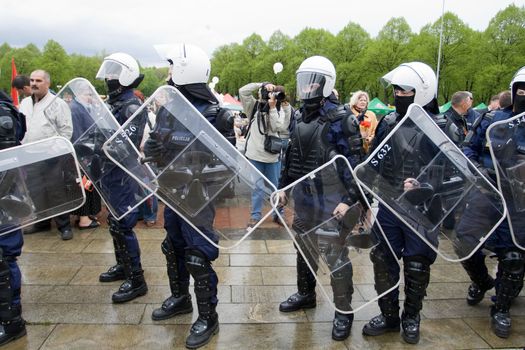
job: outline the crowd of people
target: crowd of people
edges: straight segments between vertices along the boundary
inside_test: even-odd
[[[338,155],[345,157],[353,168],[366,160],[396,128],[413,103],[420,105],[489,181],[496,183],[494,168],[487,145],[486,130],[495,121],[508,119],[525,111],[525,68],[520,69],[511,83],[511,89],[492,96],[487,110],[477,112],[472,109],[472,93],[458,90],[452,97],[451,107],[443,116],[438,112],[436,75],[428,65],[420,62],[403,63],[380,79],[390,87],[394,100],[395,112],[380,118],[368,109],[369,97],[363,90],[351,94],[348,104],[343,104],[335,90],[336,69],[330,60],[319,55],[304,60],[296,71],[298,107],[294,110],[284,88],[271,82],[252,82],[240,88],[239,95],[247,122],[237,136],[242,138],[244,155],[276,188],[283,188],[311,173]],[[364,325],[362,332],[367,336],[378,336],[388,332],[401,332],[404,342],[417,344],[420,336],[420,315],[436,252],[386,206],[380,203],[372,231],[379,242],[370,252],[380,313]],[[180,213],[166,207],[163,213],[166,236],[160,248],[167,261],[167,273],[171,294],[151,315],[153,321],[193,312],[192,298],[189,291],[190,275],[194,280],[198,315],[186,340],[186,346],[191,349],[206,345],[219,330],[217,287],[219,282],[212,263],[219,256],[218,237],[213,228],[216,211],[210,204],[198,213],[199,231]],[[124,281],[112,297],[114,303],[128,302],[147,293],[148,289],[141,263],[140,246],[134,231],[141,210],[147,226],[155,225],[158,206],[156,197],[151,197],[139,207],[129,211],[141,189],[122,168],[112,166],[102,179],[91,179],[85,171],[83,185],[86,191],[86,204],[73,213],[64,213],[53,218],[63,240],[74,238],[70,215],[77,215],[79,229],[93,229],[100,225],[97,216],[101,209],[101,198],[92,182],[99,180],[106,200],[117,204],[127,214],[119,218],[110,213],[107,220],[115,251],[116,264],[100,275],[99,282]],[[170,159],[192,146],[192,135],[170,120],[167,109],[160,109],[153,117],[143,110],[135,117],[145,98],[137,89],[143,78],[136,59],[124,53],[115,53],[105,58],[95,78],[105,81],[108,93],[107,105],[119,124],[132,123],[128,137],[146,158],[154,160]],[[51,77],[44,70],[36,70],[28,77],[20,76],[13,80],[13,86],[24,97],[17,110],[6,95],[0,98],[0,137],[11,142],[0,144],[12,147],[57,135],[76,141],[91,125],[84,125],[90,112],[80,95],[67,102],[55,97],[50,89]],[[498,258],[498,274],[493,279],[484,264],[485,252],[480,249],[462,263],[472,281],[465,298],[470,306],[478,304],[489,289],[497,287],[490,314],[492,328],[497,337],[509,337],[511,328],[510,305],[523,286],[524,257],[522,248],[514,242],[506,220],[483,247],[491,250]],[[166,83],[174,87],[223,135],[231,138],[233,134],[233,117],[222,109],[215,93],[209,88],[210,60],[203,50],[193,45],[180,44],[165,57],[170,69]],[[16,262],[23,244],[22,229],[0,236],[0,346],[26,335],[20,300],[21,276]],[[351,301],[353,292],[352,268],[347,249],[342,249],[339,261],[345,268],[330,276],[336,310],[333,321],[332,338],[339,341],[349,338],[353,320]],[[312,271],[303,252],[297,249],[297,291],[279,305],[280,312],[287,312],[316,307],[316,271]],[[341,175],[346,186],[345,194],[327,201],[321,219],[332,216],[342,218],[353,204],[362,203],[364,214],[371,215],[366,200],[351,173]],[[412,175],[421,171],[422,164],[415,153],[411,161],[400,164],[390,156],[385,156],[382,166],[389,171],[386,185],[399,186],[407,192],[418,186]],[[312,189],[304,186],[302,193],[294,194],[294,214],[292,227],[299,234],[316,226],[310,215],[314,199]],[[251,211],[247,228],[253,228],[262,218],[263,192],[256,189],[251,195]],[[58,102],[60,120],[52,126],[43,112],[53,100]],[[399,290],[394,286],[402,272],[396,260],[403,260],[404,290],[405,296],[403,309],[400,315]],[[152,132],[160,127],[177,133],[174,144],[167,145]],[[36,207],[54,194],[44,189],[29,189]],[[48,219],[23,230],[25,234],[50,229],[52,223]],[[37,173],[43,183],[57,172]],[[279,199],[281,212],[289,201],[284,192]],[[453,226],[452,215],[443,221],[443,230]],[[284,225],[274,212],[273,221]]]

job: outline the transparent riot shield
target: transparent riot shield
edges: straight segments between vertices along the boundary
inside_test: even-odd
[[[125,129],[128,123],[133,123],[133,117],[114,135],[104,144],[104,150],[112,160],[149,190],[155,193],[170,208],[185,220],[181,225],[194,229],[213,245],[224,249],[233,248],[243,240],[271,214],[270,196],[276,189],[228,140],[224,138],[192,104],[176,89],[170,86],[163,86],[157,90],[135,114],[136,117],[143,109],[154,114],[155,122],[149,137],[156,140],[159,146],[158,156],[154,158],[146,158],[142,160],[152,168],[152,173],[145,173],[134,163],[128,161],[130,152],[127,148]],[[247,228],[254,205],[260,207],[260,220]]]
[[[365,161],[355,168],[356,176],[365,189],[374,195],[380,203],[380,210],[390,210],[428,245],[445,259],[451,261],[461,261],[466,259],[478,249],[504,218],[506,211],[505,203],[501,194],[479,171],[448,138],[420,106],[414,104],[409,107],[406,117],[400,120],[386,137]]]
[[[119,220],[137,207],[153,194],[145,190],[137,181],[119,168],[103,153],[102,146],[120,127],[118,122],[88,80],[81,78],[75,78],[66,84],[56,96],[60,99],[56,99],[43,111],[53,126],[59,119],[56,114],[64,110],[56,105],[66,102],[71,113],[73,131],[71,139],[82,170],[91,181],[96,189],[103,199],[112,215]],[[124,147],[129,154],[128,161],[133,162],[136,168],[143,172],[151,171],[140,163],[140,154],[136,146],[129,137],[121,142],[127,143]],[[147,117],[141,116],[142,129],[134,125],[123,131],[131,134],[140,133],[139,138],[141,139]],[[129,191],[134,191],[134,200],[130,201],[129,196],[124,196],[119,193]]]
[[[7,149],[0,151],[0,236],[20,228],[76,209],[83,205],[85,200],[84,190],[80,181],[80,173],[72,144],[63,137],[53,137],[47,139]]]
[[[331,161],[300,179],[272,194],[272,202],[287,232],[317,279],[317,284],[333,308],[339,312],[349,314],[358,311],[399,286],[399,281],[391,280],[389,286],[382,286],[377,296],[356,305],[351,305],[354,283],[374,283],[374,271],[386,271],[399,270],[399,262],[393,253],[370,207],[353,176],[351,166],[343,156],[336,156]],[[347,204],[348,209],[342,216],[336,208],[343,203]],[[279,206],[283,206],[292,213],[282,215]],[[379,251],[383,252],[381,259],[372,259]],[[360,200],[353,200],[358,192]],[[371,259],[375,260],[373,265]]]
[[[514,243],[522,249],[525,249],[525,112],[509,119],[495,122],[488,127],[487,134],[487,138],[494,166],[496,171],[497,185],[506,201],[508,222]]]

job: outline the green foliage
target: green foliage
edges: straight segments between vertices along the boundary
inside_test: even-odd
[[[351,91],[365,90],[373,97],[378,97],[385,102],[392,102],[390,89],[385,90],[379,82],[379,78],[402,62],[422,61],[437,69],[438,52],[441,18],[423,27],[419,33],[413,33],[405,18],[393,18],[385,24],[376,37],[372,38],[360,25],[350,22],[335,35],[323,29],[306,28],[292,38],[277,30],[265,42],[257,32],[245,38],[241,44],[234,43],[218,47],[212,55],[211,77],[216,76],[220,78],[215,90],[237,96],[239,88],[250,82],[270,81],[285,87],[293,102],[295,94],[295,71],[304,59],[313,55],[323,55],[333,61],[337,71],[336,87],[342,101],[348,101]],[[494,15],[485,31],[474,31],[453,13],[445,13],[442,52],[440,66],[438,99],[441,104],[447,102],[455,91],[468,90],[473,92],[476,102],[488,102],[490,96],[507,88],[514,72],[524,64],[523,57],[525,50],[525,8],[511,5]],[[11,57],[14,57],[19,74],[29,75],[33,69],[46,69],[51,75],[53,89],[76,77],[84,77],[90,80],[101,94],[105,93],[104,82],[95,80],[95,76],[104,56],[104,52],[92,57],[75,54],[68,55],[59,43],[49,39],[41,52],[33,43],[21,48],[15,48],[6,43],[0,44],[0,89],[9,90],[11,74]],[[140,69],[145,77],[139,88],[148,97],[166,80],[167,68],[148,67]],[[273,64],[280,61],[284,68],[280,74],[273,74]]]

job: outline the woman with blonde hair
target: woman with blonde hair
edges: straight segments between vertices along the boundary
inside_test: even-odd
[[[361,135],[363,139],[363,146],[364,150],[368,153],[368,150],[374,136],[376,128],[378,124],[377,118],[374,112],[367,110],[368,105],[369,101],[369,97],[367,93],[363,91],[357,91],[352,93],[349,104],[349,106],[352,112],[357,118],[360,124],[360,129]]]

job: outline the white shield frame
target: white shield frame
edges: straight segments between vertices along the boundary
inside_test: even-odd
[[[466,260],[477,250],[504,219],[507,211],[504,199],[501,194],[479,171],[435,123],[422,107],[412,103],[406,114],[365,161],[356,167],[355,174],[360,184],[403,222],[430,247],[446,260],[455,262]],[[413,189],[405,190],[403,181],[393,184],[388,181],[396,171],[402,171],[404,162],[415,160],[412,152],[416,154],[420,163],[416,174],[401,177],[414,185]],[[448,229],[442,229],[443,222],[450,215],[454,224]],[[397,168],[393,170],[385,168],[385,159],[389,159],[390,164],[397,161]],[[480,217],[486,220],[478,220],[475,228],[467,223],[477,220],[474,217]],[[419,145],[409,144],[418,138]]]
[[[155,192],[156,196],[179,215],[212,245],[222,249],[230,249],[236,247],[243,241],[265,220],[273,213],[269,197],[276,189],[227,139],[223,137],[193,105],[173,86],[161,86],[141,107],[103,146],[108,157],[150,191]],[[126,135],[123,130],[143,108],[149,108],[150,112],[155,113],[156,122],[151,134],[157,135],[162,142],[165,152],[161,158],[155,162],[145,158],[143,160],[152,172],[146,174],[138,172],[134,165],[127,162],[126,152],[115,152],[114,150],[125,144]],[[246,227],[250,217],[249,209],[252,194],[256,191],[262,199],[262,218],[251,227]]]
[[[344,199],[348,197],[345,182],[343,173],[355,179],[351,165],[344,156],[338,155],[317,169],[272,194],[272,203],[285,229],[317,280],[317,285],[333,309],[344,314],[352,314],[373,303],[399,286],[399,280],[383,293],[349,310],[342,309],[333,302],[331,292],[326,288],[333,278],[343,285],[353,279],[354,271],[361,277],[373,266],[353,265],[352,261],[362,264],[363,260],[368,261],[370,250],[382,242],[391,254],[391,262],[399,263],[367,199],[359,185],[354,183],[366,205],[366,209],[361,202],[353,203],[342,218],[334,215],[333,210]],[[277,209],[281,205],[278,198],[284,194],[288,197],[285,207],[292,212],[284,215]],[[372,284],[374,275],[371,271],[372,280],[365,282]]]
[[[113,169],[119,168],[107,159],[102,151],[102,145],[121,127],[116,119],[102,100],[90,82],[83,78],[76,78],[69,81],[56,95],[67,103],[71,111],[73,123],[73,144],[75,148],[81,169],[90,180],[97,191],[101,196],[111,214],[119,220],[137,208],[153,194],[137,184],[134,177],[128,176],[122,180],[136,186],[139,192],[135,196],[135,202],[131,205],[123,206],[118,203],[116,197],[110,195],[110,189],[105,183],[105,177],[110,176]],[[124,147],[119,147],[116,151],[124,149],[131,154],[127,157],[128,161],[134,163],[136,171],[146,173],[151,170],[140,163],[141,154],[130,140],[126,138],[123,142],[129,143]],[[59,128],[55,125],[56,113],[61,110],[54,107],[54,101],[45,109],[44,114],[59,133]]]
[[[56,136],[42,140],[6,149],[0,151],[0,173],[2,177],[0,181],[0,236],[24,227],[77,209],[85,203],[85,194],[73,145],[65,138]]]
[[[486,132],[486,137],[489,142],[489,148],[496,173],[497,183],[498,187],[506,201],[507,207],[507,219],[514,244],[525,251],[525,149],[518,149],[516,140],[520,138],[521,144],[525,144],[525,112],[508,119],[494,122],[488,128]]]

